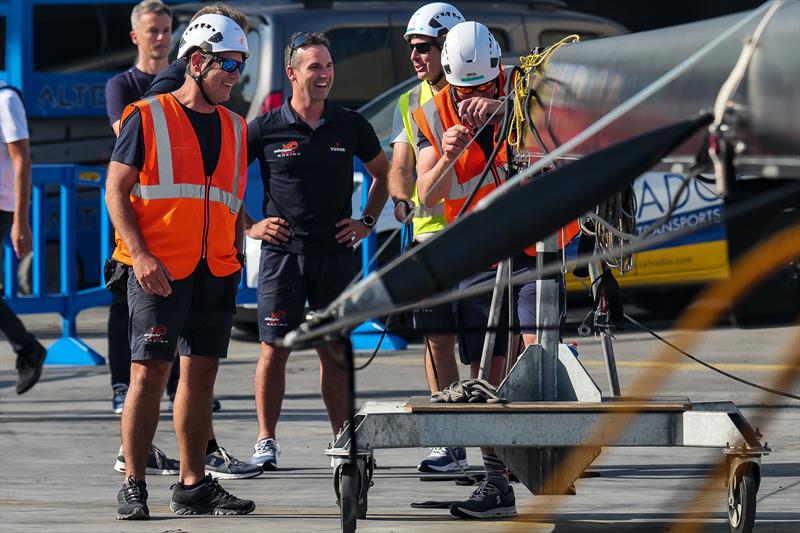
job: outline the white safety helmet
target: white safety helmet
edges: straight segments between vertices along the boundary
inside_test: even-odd
[[[435,2],[426,5],[418,9],[409,20],[407,29],[404,35],[405,40],[409,41],[412,35],[420,35],[429,36],[437,39],[442,37],[451,29],[458,24],[465,21],[465,19],[458,9],[450,4],[442,2]]]
[[[458,24],[448,32],[442,49],[441,62],[448,84],[459,86],[477,86],[497,78],[500,72],[500,65],[501,51],[499,45],[487,27],[480,23],[471,21]]]
[[[240,26],[233,19],[217,14],[204,14],[190,22],[182,35],[179,46],[178,57],[183,58],[191,50],[196,47],[206,52],[214,53],[229,52],[241,52],[246,60],[249,55],[249,50],[246,35]]]

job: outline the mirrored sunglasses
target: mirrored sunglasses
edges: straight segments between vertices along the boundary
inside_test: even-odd
[[[453,86],[456,92],[460,94],[469,94],[487,91],[488,90],[494,87],[496,80],[492,80],[477,86]]]
[[[210,55],[209,58],[214,61],[220,64],[220,68],[225,72],[232,73],[237,70],[241,75],[245,67],[245,61],[240,61],[233,59],[229,58],[225,58],[215,55]]]

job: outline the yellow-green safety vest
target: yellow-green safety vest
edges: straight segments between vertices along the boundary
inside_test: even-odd
[[[418,129],[411,116],[416,109],[433,97],[433,92],[429,83],[423,81],[417,86],[400,96],[398,102],[399,111],[403,121],[404,127],[415,156],[415,162],[418,156],[417,137]],[[425,208],[419,198],[417,188],[415,183],[412,199],[417,209],[413,218],[414,236],[422,234],[436,232],[445,228],[446,224],[444,213],[444,204],[443,200],[431,209]]]

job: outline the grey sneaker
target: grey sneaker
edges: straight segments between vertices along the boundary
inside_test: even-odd
[[[271,470],[277,470],[277,457],[280,453],[280,447],[276,441],[272,438],[258,440],[254,447],[254,451],[249,463],[252,464],[260,465],[264,471]]]
[[[165,453],[152,444],[150,451],[145,471],[146,475],[178,475],[180,466],[179,461],[174,459],[168,458]],[[120,446],[114,468],[116,472],[124,473],[126,469],[126,465],[122,446]]]
[[[243,479],[257,477],[262,473],[262,468],[260,465],[247,463],[237,459],[228,453],[224,448],[220,447],[217,451],[207,455],[205,459],[205,471],[213,477],[220,479]]]
[[[218,481],[208,474],[200,485],[192,489],[186,489],[179,482],[172,486],[172,496],[169,508],[175,513],[181,515],[211,514],[216,515],[236,515],[252,513],[255,509],[254,501],[236,498],[220,486]]]
[[[147,505],[147,499],[148,495],[145,482],[138,480],[132,476],[129,476],[118,493],[118,508],[116,516],[116,520],[146,520],[150,518],[149,509]]]
[[[484,480],[466,501],[453,503],[450,507],[450,513],[455,516],[463,518],[478,518],[478,519],[516,516],[515,498],[513,488],[509,485],[506,493],[493,483]]]

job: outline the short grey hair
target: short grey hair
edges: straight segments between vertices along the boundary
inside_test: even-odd
[[[131,28],[135,31],[142,16],[148,13],[155,13],[158,15],[165,14],[172,19],[172,13],[169,7],[162,2],[162,0],[143,0],[132,9],[131,16]]]

